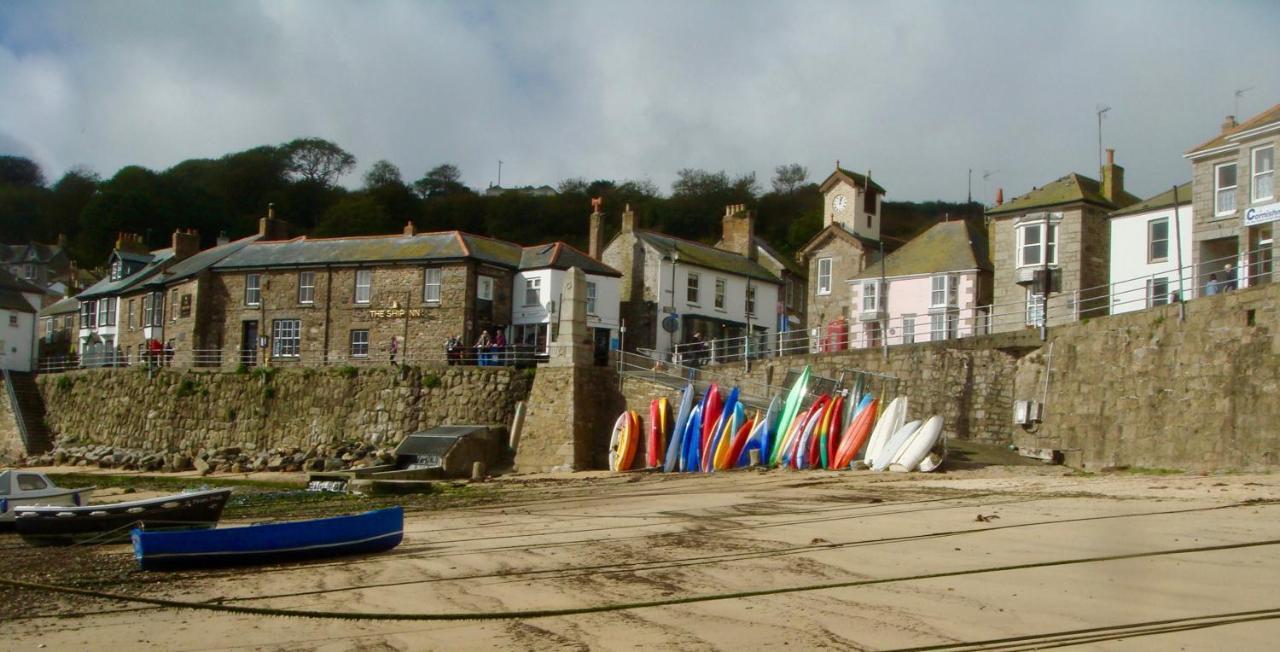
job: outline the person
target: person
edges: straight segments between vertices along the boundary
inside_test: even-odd
[[[487,366],[488,362],[488,352],[491,345],[489,334],[487,329],[481,331],[473,347],[475,353],[476,363],[480,366]]]
[[[398,343],[398,339],[394,334],[391,338],[389,346],[389,352],[390,362],[394,367],[397,363]]]
[[[505,354],[505,349],[507,345],[504,329],[500,327],[495,329],[496,333],[493,342],[494,359],[490,361],[497,365],[503,365],[506,363]]]
[[[448,336],[444,342],[444,349],[447,365],[451,366],[455,365],[454,358],[456,344],[454,336]]]
[[[1237,289],[1237,277],[1234,269],[1231,263],[1226,263],[1224,267],[1224,276],[1220,284],[1220,289],[1223,293]]]
[[[153,368],[160,365],[163,355],[163,346],[160,341],[154,338],[150,338],[147,342],[147,364],[148,368]]]
[[[170,367],[171,365],[176,351],[175,340],[171,338],[166,343],[164,349],[164,367]]]
[[[1218,278],[1216,273],[1211,273],[1209,279],[1205,284],[1203,292],[1204,296],[1212,296],[1218,294],[1220,290]]]
[[[688,349],[689,366],[698,367],[702,365],[704,356],[706,349],[706,344],[700,331],[694,333]]]

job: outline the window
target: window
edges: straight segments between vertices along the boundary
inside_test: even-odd
[[[1237,167],[1235,163],[1217,165],[1215,169],[1215,216],[1232,215],[1236,209]]]
[[[369,330],[352,330],[350,333],[350,356],[353,358],[367,358],[369,351]]]
[[[934,308],[947,307],[954,307],[958,305],[958,294],[959,276],[955,274],[942,274],[931,277],[931,301],[930,306]]]
[[[298,289],[298,302],[301,304],[313,304],[315,296],[315,273],[309,271],[299,272]]]
[[[46,341],[51,342],[53,338],[54,326],[54,318],[46,319],[45,326],[45,331]]]
[[[950,312],[938,313],[930,315],[930,341],[937,341],[955,338],[958,321],[958,313]]]
[[[1022,225],[1018,230],[1019,248],[1019,267],[1042,265],[1046,264],[1044,255],[1045,244],[1042,237],[1045,226],[1043,222],[1033,222]],[[1057,246],[1058,225],[1049,223],[1047,248],[1048,252],[1048,265],[1057,264]]]
[[[477,298],[480,300],[493,301],[494,278],[486,276],[478,276],[477,281]]]
[[[261,277],[260,274],[247,274],[245,278],[245,306],[259,306],[261,301],[260,288]]]
[[[107,326],[116,326],[117,324],[118,303],[119,299],[118,297],[112,297],[108,299]]]
[[[97,301],[98,308],[97,323],[102,326],[109,326],[110,298],[107,298]]]
[[[586,310],[587,314],[592,315],[596,314],[597,286],[595,282],[588,281],[586,284]]]
[[[424,302],[439,304],[441,300],[442,272],[441,268],[427,268],[424,272],[424,289],[423,298]]]
[[[797,289],[799,285],[794,278],[788,277],[786,281],[785,298],[785,304],[788,309],[798,309],[798,294]]]
[[[48,485],[41,476],[32,474],[18,474],[18,489],[21,491],[36,491],[46,489]]]
[[[180,305],[179,294],[179,290],[175,288],[171,290],[170,295],[169,305],[173,307],[173,311],[171,314],[171,321],[176,321],[179,317],[180,311],[179,313],[178,306]]]
[[[85,301],[81,303],[81,328],[94,328],[96,325],[96,301]]]
[[[862,312],[876,312],[879,308],[879,281],[866,281],[861,284],[862,298]]]
[[[1274,199],[1274,147],[1268,146],[1252,149],[1252,172],[1251,195],[1253,202]]]
[[[541,278],[537,277],[525,278],[525,293],[524,306],[536,306],[541,304],[540,295]]]
[[[915,343],[915,322],[916,316],[913,314],[908,314],[902,316],[902,339],[903,343]]]
[[[714,307],[719,310],[724,310],[725,306],[725,302],[726,280],[722,278],[716,278],[715,284]]]
[[[152,320],[152,304],[150,295],[144,295],[142,298],[142,320],[140,324],[141,327],[146,327],[150,325]]]
[[[150,325],[158,327],[163,325],[165,308],[165,292],[157,292],[152,295],[152,311],[153,319]]]
[[[746,311],[748,315],[754,315],[756,308],[756,287],[748,283],[746,293]]]
[[[18,327],[18,316],[15,314],[9,314],[9,327]]]
[[[1147,289],[1148,307],[1170,304],[1170,292],[1169,279],[1165,277],[1160,277],[1147,280]]]
[[[123,271],[122,263],[119,259],[113,261],[110,268],[110,280],[119,280],[123,275],[122,271]]]
[[[127,315],[127,325],[129,329],[133,329],[135,326],[135,300],[131,298],[128,302]]]
[[[1169,218],[1164,218],[1148,221],[1148,263],[1167,261],[1169,253]]]
[[[1039,326],[1044,317],[1044,297],[1034,292],[1032,288],[1028,287],[1026,291],[1026,313],[1025,320],[1026,324]]]
[[[272,357],[298,357],[300,349],[300,320],[294,319],[273,320],[272,331]]]
[[[816,292],[819,295],[829,295],[831,292],[831,282],[832,258],[820,258],[817,262],[817,270],[818,280]]]
[[[690,272],[687,276],[686,287],[686,302],[695,305],[699,304],[699,274]]]
[[[34,279],[36,275],[35,268],[36,267],[32,264],[29,263],[24,265],[24,279]]]
[[[358,304],[367,304],[371,302],[372,288],[372,270],[360,269],[355,272],[355,287],[354,302]]]

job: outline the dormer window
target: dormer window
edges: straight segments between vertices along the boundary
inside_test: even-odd
[[[123,267],[122,263],[118,258],[112,262],[110,270],[110,280],[118,280],[123,277]]]

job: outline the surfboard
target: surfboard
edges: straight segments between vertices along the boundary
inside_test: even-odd
[[[667,397],[661,397],[659,400],[659,431],[658,462],[654,466],[662,463],[662,453],[666,450],[667,440],[669,436],[671,424],[670,403]]]
[[[873,398],[862,407],[851,422],[843,435],[833,464],[834,468],[841,469],[847,468],[857,452],[868,438],[873,426],[878,402]]]
[[[703,420],[702,410],[700,408],[696,410],[691,418],[686,436],[687,445],[686,448],[686,459],[682,461],[682,470],[688,472],[697,472],[700,468],[700,444],[699,439],[702,428]]]
[[[649,425],[646,438],[645,455],[646,466],[651,467],[656,467],[659,463],[659,452],[661,444],[660,440],[661,418],[659,403],[659,399],[654,399],[650,401],[649,412]]]
[[[736,468],[744,465],[742,461],[747,445],[751,440],[752,436],[761,420],[761,412],[757,409],[754,413],[753,417],[745,423],[743,428],[736,434],[726,457],[726,468]]]
[[[918,467],[925,458],[941,436],[943,424],[943,418],[939,415],[934,415],[929,418],[906,442],[892,461],[894,465],[901,467],[903,471],[910,471]]]
[[[782,452],[784,435],[790,431],[792,424],[800,407],[800,403],[805,394],[810,372],[810,367],[806,365],[797,378],[784,403],[779,421],[774,432],[778,434],[772,444],[772,449],[767,451],[770,465],[776,465]]]
[[[684,391],[676,419],[673,425],[667,446],[663,469],[666,473],[677,470],[681,455],[684,432],[691,412],[694,391],[692,383],[688,383]]]
[[[734,401],[732,418],[726,418],[724,430],[716,446],[713,461],[713,470],[725,470],[730,468],[729,457],[736,435],[741,429],[746,420],[745,410],[741,403]]]
[[[915,420],[905,424],[894,433],[882,447],[880,452],[873,461],[871,468],[874,471],[885,471],[895,459],[902,448],[916,431],[921,427],[923,421]]]
[[[623,437],[620,443],[620,456],[617,471],[630,471],[642,432],[642,422],[638,413],[634,410],[629,412],[629,422],[623,433]]]
[[[609,470],[613,471],[617,471],[620,458],[620,449],[623,433],[630,423],[630,416],[629,412],[624,411],[615,422],[611,434],[609,447],[608,462]]]
[[[867,467],[872,467],[879,452],[890,436],[904,425],[907,406],[907,398],[901,396],[894,399],[888,406],[877,422],[866,445],[866,450],[863,460]]]

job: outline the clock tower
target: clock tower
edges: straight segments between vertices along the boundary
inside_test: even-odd
[[[836,224],[853,234],[870,240],[880,240],[880,226],[881,200],[884,193],[883,189],[863,175],[840,168],[837,162],[837,168],[820,187],[824,200],[824,228]]]

